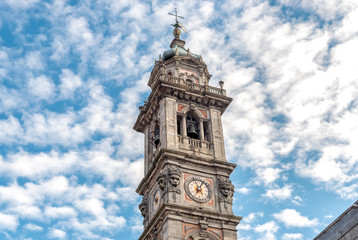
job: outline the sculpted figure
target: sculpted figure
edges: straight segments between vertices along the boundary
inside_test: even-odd
[[[142,217],[143,215],[144,221],[143,219],[143,224],[145,224],[145,223],[148,219],[148,203],[146,195],[145,197],[143,197],[142,201],[139,205],[138,207],[139,207]]]
[[[157,182],[160,189],[163,191],[165,190],[167,180],[166,177],[167,173],[166,169],[162,169],[159,174],[157,178]]]
[[[234,192],[234,186],[231,181],[226,177],[220,177],[218,178],[219,182],[220,198],[221,203],[222,202],[224,202],[224,206],[227,211],[227,204],[232,204]]]
[[[178,167],[174,166],[169,166],[168,170],[169,174],[169,182],[172,188],[173,189],[178,187],[180,183],[181,172]]]
[[[166,192],[172,192],[172,196],[174,201],[176,201],[176,194],[180,194],[181,193],[180,188],[180,184],[181,172],[177,166],[168,166],[168,167],[161,170],[157,178],[157,182],[159,187],[163,192],[163,197]]]
[[[181,193],[179,185],[180,183],[181,172],[178,167],[174,166],[169,166],[168,169],[169,185],[168,191],[173,193],[172,194],[173,200],[176,201],[176,194],[180,194]]]
[[[180,183],[180,174],[176,172],[172,172],[170,175],[169,181],[172,187],[176,188]]]

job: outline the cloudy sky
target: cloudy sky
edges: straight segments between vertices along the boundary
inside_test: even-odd
[[[191,0],[174,1],[104,0],[93,1],[63,0],[3,0],[0,4],[0,239],[34,239],[137,239],[142,230],[142,219],[137,206],[141,199],[134,191],[143,176],[143,136],[131,129],[138,114],[138,109],[150,92],[146,84],[155,59],[170,46],[173,18],[167,14],[176,7],[185,18],[182,22],[188,31],[183,37],[192,52],[201,54],[213,76],[209,84],[216,87],[221,79],[233,101],[223,116],[228,161],[238,165],[231,177],[236,187],[234,213],[244,217],[238,228],[238,238],[243,240],[272,239],[295,240],[313,238],[358,198],[358,6],[357,0],[250,0],[205,1]]]

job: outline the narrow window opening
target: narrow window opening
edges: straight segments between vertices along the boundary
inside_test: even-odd
[[[182,135],[182,129],[181,131],[182,125],[182,117],[181,116],[177,116],[177,133],[178,135]]]
[[[160,129],[158,123],[155,127],[154,132],[154,139],[153,141],[156,148],[157,148],[159,143],[160,143]]]
[[[209,123],[207,122],[203,122],[204,134],[204,140],[206,141],[210,141],[210,136],[209,127]]]

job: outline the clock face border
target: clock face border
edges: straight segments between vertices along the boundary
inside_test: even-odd
[[[154,194],[153,195],[153,210],[155,213],[158,209],[160,205],[161,201],[161,197],[160,190],[156,190]]]
[[[187,178],[184,184],[184,188],[187,195],[193,200],[197,202],[204,203],[206,203],[210,201],[213,197],[213,192],[211,184],[205,179],[201,177],[197,176],[192,176],[188,178]],[[192,181],[197,181],[202,182],[203,185],[204,183],[208,190],[208,195],[204,198],[199,198],[195,196],[191,193],[190,188],[189,186]]]

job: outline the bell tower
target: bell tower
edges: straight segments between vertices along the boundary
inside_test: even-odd
[[[180,37],[182,26],[178,21],[178,16],[175,10],[176,23],[174,25],[174,38],[170,45],[170,49],[164,52],[155,63],[149,79],[148,84],[152,91],[148,99],[139,109],[140,113],[134,126],[135,130],[144,134],[145,138],[144,169],[144,177],[136,190],[143,198],[139,206],[143,218],[144,230],[139,239],[148,240],[160,239],[165,240],[237,240],[236,228],[242,217],[235,216],[232,210],[234,187],[229,178],[236,165],[226,161],[222,124],[221,117],[232,100],[223,88],[223,81],[220,82],[220,89],[209,85],[210,75],[206,65],[201,56],[190,52],[189,48],[184,48],[185,42]]]

